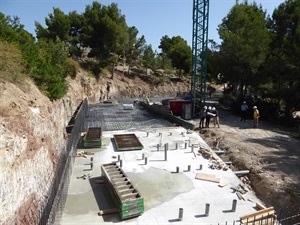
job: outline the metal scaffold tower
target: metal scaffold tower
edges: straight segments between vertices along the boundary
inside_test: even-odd
[[[192,112],[192,116],[195,117],[197,107],[198,107],[204,104],[206,100],[206,83],[207,61],[208,32],[209,7],[209,0],[193,0],[193,37],[192,41],[193,61],[193,66],[191,88],[191,92],[193,97]]]

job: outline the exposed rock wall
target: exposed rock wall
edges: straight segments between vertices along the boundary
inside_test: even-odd
[[[101,77],[98,81],[93,78],[89,77],[82,71],[78,73],[75,79],[68,78],[69,91],[65,98],[57,101],[51,101],[41,93],[31,81],[27,81],[23,84],[17,86],[8,82],[0,81],[0,171],[0,224],[10,225],[11,224],[36,224],[40,208],[44,203],[58,162],[58,158],[61,152],[66,150],[65,127],[81,100],[87,97],[90,103],[100,102],[112,98],[132,98],[148,96],[173,96],[179,93],[188,91],[190,84],[181,82],[176,84],[172,83],[166,85],[156,86],[149,85],[138,78],[127,78],[117,74],[111,79],[109,74],[105,77]]]
[[[34,224],[38,216],[39,207],[43,206],[43,202],[47,196],[47,192],[51,184],[54,174],[60,152],[65,150],[64,128],[69,116],[76,101],[66,98],[60,101],[52,102],[42,95],[30,81],[21,89],[10,83],[3,82],[0,84],[1,102],[0,111],[1,115],[0,120],[0,168],[1,172],[0,181],[0,193],[1,209],[0,224]]]

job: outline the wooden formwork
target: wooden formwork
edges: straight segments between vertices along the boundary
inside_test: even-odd
[[[88,128],[88,129],[83,139],[83,144],[84,148],[100,148],[102,145],[102,132],[101,128],[95,127],[93,128]]]
[[[121,219],[126,219],[139,216],[144,212],[144,199],[139,192],[126,175],[124,171],[115,163],[111,163],[109,164],[105,164],[101,166],[102,175],[103,175],[104,182],[111,196],[119,211]]]
[[[240,218],[241,223],[247,225],[275,225],[276,223],[276,213],[273,207],[268,207],[270,208],[263,208],[260,210],[256,212],[242,216]]]
[[[139,140],[136,136],[135,134],[122,134],[118,135],[114,135],[114,138],[117,150],[116,148],[116,150],[120,151],[133,150],[142,150],[143,148],[143,146]]]

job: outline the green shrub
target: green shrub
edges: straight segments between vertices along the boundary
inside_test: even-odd
[[[71,78],[75,79],[73,78],[76,78],[76,74],[79,72],[80,68],[80,67],[79,63],[69,58],[68,60],[67,58],[68,70],[68,74]]]

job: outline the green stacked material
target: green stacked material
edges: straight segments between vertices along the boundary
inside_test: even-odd
[[[85,140],[84,138],[83,143],[84,148],[101,148],[102,144],[101,138],[100,140],[91,141],[87,140]]]
[[[101,128],[89,128],[85,136],[84,135],[83,144],[84,148],[100,148],[102,145],[102,135]]]
[[[139,216],[144,213],[144,199],[136,188],[127,177],[123,170],[114,163],[108,164],[102,165],[101,169],[105,184],[109,191],[111,196],[119,211],[121,219],[127,219]]]

